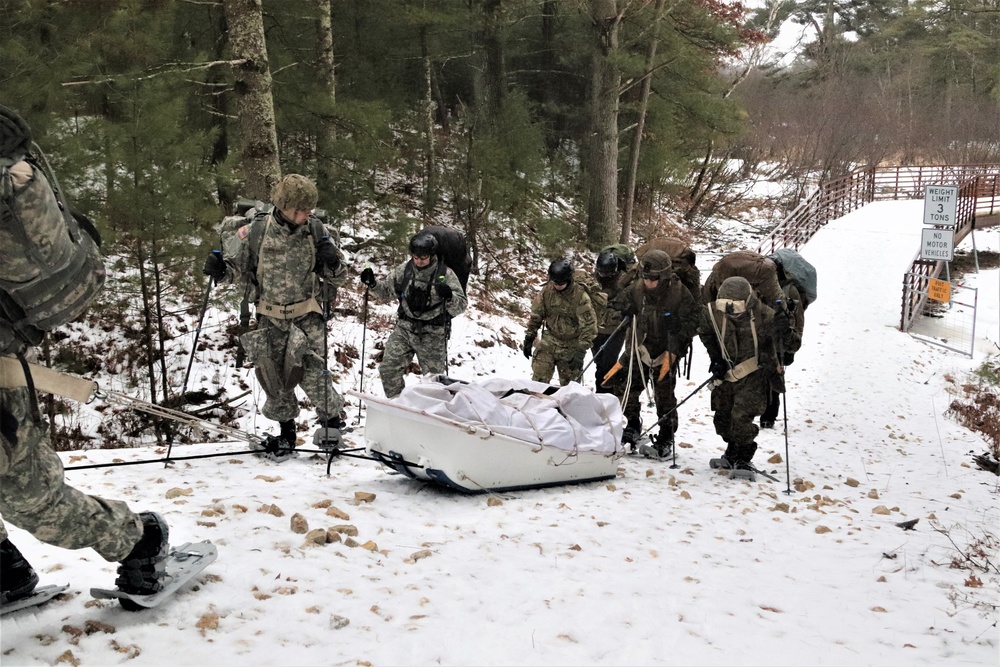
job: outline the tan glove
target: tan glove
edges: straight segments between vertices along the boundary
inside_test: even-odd
[[[664,355],[663,363],[661,364],[660,371],[658,375],[657,381],[662,381],[669,372],[677,358],[675,354],[668,352]]]
[[[604,377],[602,381],[602,386],[607,387],[609,382],[623,367],[619,360],[617,361]]]

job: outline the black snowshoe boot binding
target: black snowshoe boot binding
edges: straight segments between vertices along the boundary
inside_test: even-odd
[[[762,418],[760,422],[760,427],[764,429],[773,429],[775,425],[775,421]]]
[[[673,439],[672,434],[668,434],[661,431],[651,439],[650,444],[644,444],[640,446],[639,451],[644,457],[661,461],[670,458],[673,452]]]
[[[163,589],[163,580],[166,575],[166,564],[169,552],[169,528],[164,518],[156,512],[144,512],[139,515],[144,527],[143,536],[126,558],[121,561],[117,570],[118,576],[115,583],[119,590],[134,595],[152,595]]]
[[[16,547],[7,538],[0,542],[0,583],[2,583],[2,592],[0,592],[0,603],[5,604],[31,595],[39,581],[38,575]]]
[[[296,426],[294,420],[279,421],[280,432],[277,436],[266,434],[263,442],[251,442],[251,448],[257,456],[278,463],[283,462],[295,456],[296,436]]]
[[[722,457],[710,459],[710,469],[731,470],[733,467],[733,461],[725,453]]]

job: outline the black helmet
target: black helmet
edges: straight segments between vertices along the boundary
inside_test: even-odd
[[[436,255],[438,246],[437,238],[432,234],[428,232],[419,232],[411,238],[409,246],[410,255],[421,257],[430,257]]]
[[[549,281],[558,285],[562,285],[571,283],[574,269],[572,265],[568,259],[564,258],[558,258],[551,263],[548,270]]]
[[[609,278],[615,275],[620,269],[618,258],[609,250],[605,250],[598,255],[595,266],[596,271],[599,276],[605,278]]]

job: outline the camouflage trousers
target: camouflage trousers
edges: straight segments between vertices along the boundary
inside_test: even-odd
[[[41,541],[68,549],[92,548],[107,561],[119,561],[127,556],[143,535],[141,520],[122,502],[85,494],[67,485],[61,460],[49,445],[48,432],[44,422],[36,422],[30,415],[30,396],[27,389],[2,389],[0,393],[0,513],[6,521],[29,532]],[[7,530],[0,521],[0,539],[6,538]]]
[[[315,408],[319,421],[339,416],[343,407],[343,399],[333,386],[324,359],[324,346],[326,342],[326,324],[319,314],[311,313],[292,320],[279,320],[264,316],[259,318],[257,329],[243,337],[248,356],[255,366],[255,373],[266,395],[265,403],[261,411],[266,418],[276,421],[294,420],[299,414],[300,408],[295,389],[300,386]]]
[[[723,382],[712,390],[711,399],[711,407],[714,412],[713,420],[716,432],[727,443],[726,458],[750,461],[757,448],[755,439],[760,430],[753,420],[763,413],[767,406],[770,395],[770,379],[764,371],[758,370],[735,382]]]
[[[415,354],[423,374],[445,374],[447,370],[447,356],[448,326],[423,325],[400,318],[385,344],[382,361],[379,367],[381,380],[386,397],[393,398],[399,395],[405,387],[404,377],[405,371]]]
[[[576,341],[562,342],[552,336],[543,336],[541,342],[536,348],[532,361],[532,379],[537,382],[550,383],[555,372],[558,371],[560,385],[565,386],[571,381],[575,381],[580,375],[583,368],[586,350],[580,350],[576,345]]]
[[[632,375],[623,409],[623,414],[627,421],[627,425],[638,431],[642,429],[641,415],[641,394],[647,388],[643,378],[651,378],[647,381],[652,385],[652,393],[658,421],[663,418],[658,431],[672,438],[678,429],[679,421],[676,408],[677,402],[675,393],[676,383],[676,367],[661,380],[657,380],[662,366],[649,367],[641,363],[635,363],[632,367]],[[613,385],[615,395],[621,400],[625,393],[628,375],[626,371],[620,371],[623,378]]]

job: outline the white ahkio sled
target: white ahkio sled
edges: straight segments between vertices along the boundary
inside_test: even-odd
[[[368,405],[365,427],[366,450],[370,456],[395,471],[413,479],[427,481],[465,493],[520,490],[610,479],[616,476],[619,460],[624,454],[621,443],[623,419],[618,401],[611,394],[598,394],[574,382],[562,388],[526,380],[489,379],[475,384],[440,376],[425,376],[418,385],[409,386],[394,400],[351,391]]]

